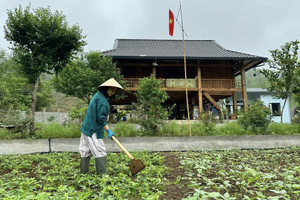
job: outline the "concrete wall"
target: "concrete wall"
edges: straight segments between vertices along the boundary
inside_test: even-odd
[[[60,124],[64,124],[71,120],[70,119],[68,115],[68,113],[54,112],[36,112],[35,115],[35,121],[38,122],[45,122],[43,123],[55,122]]]

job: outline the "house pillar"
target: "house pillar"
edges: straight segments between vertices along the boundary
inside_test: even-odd
[[[152,69],[153,77],[156,78],[156,66],[153,66]]]
[[[244,111],[246,112],[248,109],[247,97],[246,86],[245,73],[244,64],[245,63],[241,62],[241,74],[242,90],[242,95],[243,101]]]
[[[200,115],[203,111],[203,106],[202,91],[201,73],[200,60],[198,60],[197,63],[197,73],[198,89],[198,100],[199,112],[199,116],[202,116]]]
[[[233,113],[236,114],[237,114],[237,101],[236,92],[233,92],[232,98],[233,102]]]

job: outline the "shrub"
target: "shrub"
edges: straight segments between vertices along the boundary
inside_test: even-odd
[[[84,106],[83,108],[72,108],[70,112],[69,111],[68,115],[70,118],[70,119],[74,121],[75,120],[79,120],[77,121],[82,122],[86,113],[88,106]]]
[[[116,136],[121,137],[132,137],[140,135],[140,133],[138,129],[136,128],[134,124],[124,122],[121,122],[117,123],[115,128],[114,131],[116,134]]]
[[[299,124],[295,124],[277,123],[272,123],[268,126],[267,131],[267,133],[271,135],[279,135],[300,134],[300,126]]]
[[[133,114],[139,119],[138,123],[142,126],[143,132],[147,135],[154,135],[158,134],[161,129],[165,124],[165,120],[171,115],[167,109],[163,108],[161,104],[168,98],[166,91],[162,87],[162,81],[154,78],[152,74],[152,76],[141,79],[136,91],[135,95],[137,98],[137,103],[135,103],[135,107],[133,110]]]
[[[8,110],[10,111],[5,111],[0,113],[0,124],[8,126],[7,125],[13,126],[13,128],[9,129],[9,132],[13,134],[20,133],[14,137],[13,135],[9,136],[9,137],[21,139],[22,138],[26,138],[30,136],[30,125],[32,121],[32,117],[31,119],[26,113],[21,113],[23,112],[12,110]]]
[[[249,110],[246,112],[240,117],[239,116],[238,123],[245,129],[250,128],[250,130],[254,133],[262,133],[260,134],[266,133],[266,130],[268,126],[271,122],[272,115],[271,114],[271,110],[264,105],[262,101],[258,100],[253,103],[253,104],[249,106]]]
[[[80,126],[75,124],[71,124],[67,126],[65,126],[55,123],[51,123],[49,124],[37,124],[37,126],[35,126],[39,129],[36,132],[36,136],[40,138],[73,138],[80,137],[81,135]]]

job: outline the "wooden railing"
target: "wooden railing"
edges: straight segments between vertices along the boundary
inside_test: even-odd
[[[241,81],[237,81],[234,79],[202,79],[202,88],[234,88],[241,88]]]
[[[228,89],[233,88],[241,88],[241,81],[237,81],[234,79],[202,79],[201,84],[202,82],[202,88],[224,88]],[[178,88],[185,87],[184,80],[185,79],[159,79],[163,81],[163,87],[168,88]],[[132,88],[136,88],[139,83],[139,78],[125,78],[125,79],[127,82],[127,87]],[[198,88],[197,79],[188,79],[188,88]]]

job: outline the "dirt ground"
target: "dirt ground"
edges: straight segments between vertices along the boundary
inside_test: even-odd
[[[188,185],[189,181],[184,179],[178,179],[178,181],[176,181],[177,177],[185,177],[184,170],[180,164],[180,160],[176,157],[175,153],[170,152],[167,152],[163,153],[165,157],[166,158],[165,163],[169,168],[169,172],[166,178],[173,184],[167,186],[166,190],[166,194],[163,195],[159,198],[162,200],[181,200],[181,199],[193,194],[194,190],[188,187]]]

